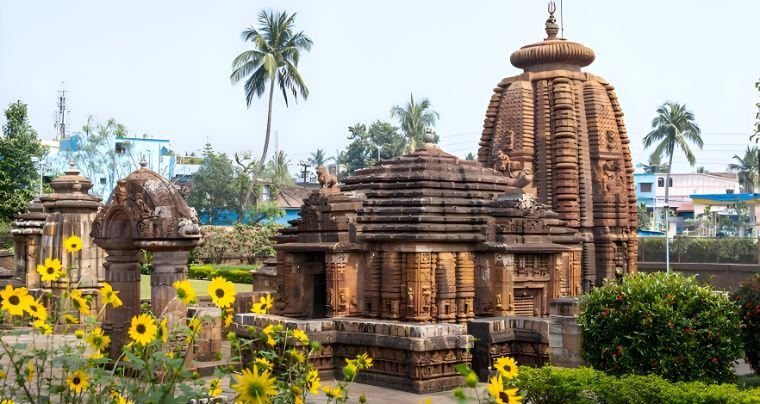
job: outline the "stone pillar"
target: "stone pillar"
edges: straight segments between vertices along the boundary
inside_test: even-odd
[[[382,267],[382,285],[381,289],[382,303],[381,318],[395,320],[400,318],[401,295],[402,281],[401,283],[402,271],[401,253],[395,252],[383,252]]]
[[[577,321],[578,307],[578,299],[566,297],[554,299],[550,300],[549,331],[549,357],[551,365],[574,368],[585,365],[581,353],[582,338],[580,328]]]
[[[42,230],[48,215],[37,197],[29,205],[28,212],[19,215],[18,219],[12,225],[11,233],[14,240],[14,283],[18,286],[25,286],[30,289],[40,288],[40,277],[36,270],[37,265],[44,262],[44,258],[40,259],[40,249]]]
[[[109,305],[105,311],[105,317],[102,327],[106,334],[111,336],[110,355],[114,360],[121,355],[123,345],[129,342],[128,331],[132,317],[139,313],[140,305],[140,250],[127,247],[123,249],[106,248],[107,257],[104,264],[106,280],[118,294],[124,305],[116,309]]]
[[[474,268],[475,270],[474,256],[472,252],[459,252],[457,255],[457,262],[455,271],[455,275],[457,287],[456,297],[457,307],[457,322],[464,325],[468,319],[474,318],[474,303],[475,287]]]
[[[435,284],[437,289],[436,294],[437,313],[436,320],[440,322],[456,322],[456,275],[455,277],[456,263],[455,254],[450,252],[440,252],[438,256],[435,272]]]
[[[152,251],[153,258],[150,278],[151,290],[151,309],[156,317],[162,317],[164,314],[171,324],[175,324],[181,319],[185,319],[187,308],[180,300],[175,299],[176,293],[173,284],[177,281],[187,280],[187,251],[179,250],[181,251]]]

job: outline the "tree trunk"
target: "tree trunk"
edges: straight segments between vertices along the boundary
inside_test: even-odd
[[[272,117],[273,101],[273,95],[275,79],[273,76],[270,83],[270,91],[268,105],[268,112],[267,123],[264,146],[260,160],[258,165],[254,171],[254,177],[250,188],[254,188],[259,177],[263,171],[266,160],[270,138]]]

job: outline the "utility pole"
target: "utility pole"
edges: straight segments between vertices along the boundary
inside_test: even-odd
[[[307,170],[310,166],[311,165],[307,162],[302,160],[302,161],[299,162],[299,165],[303,167],[303,172],[302,170],[303,178],[303,182],[305,186],[306,182],[308,170]]]
[[[62,84],[62,88],[59,93],[57,104],[56,119],[54,125],[57,132],[56,136],[57,140],[62,140],[67,138],[67,113],[71,112],[67,109],[66,100],[66,92],[63,88],[63,82]]]

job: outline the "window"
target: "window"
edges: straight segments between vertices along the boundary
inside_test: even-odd
[[[668,187],[673,187],[673,178],[668,178]]]
[[[115,143],[115,152],[118,154],[123,154],[126,150],[126,145],[122,142],[119,142]]]
[[[643,192],[652,192],[652,183],[640,183],[640,191]]]
[[[658,178],[657,183],[659,188],[660,187],[664,187],[664,178]]]
[[[734,190],[732,189],[726,189],[726,194],[734,194]]]

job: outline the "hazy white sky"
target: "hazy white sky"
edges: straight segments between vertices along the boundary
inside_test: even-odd
[[[131,134],[170,139],[176,152],[200,150],[208,139],[218,152],[260,151],[266,122],[266,100],[258,100],[247,110],[241,85],[230,85],[231,60],[248,46],[239,39],[240,31],[253,24],[260,9],[298,11],[297,26],[314,40],[313,50],[302,57],[300,70],[311,90],[310,98],[288,107],[277,97],[273,126],[279,135],[279,145],[295,164],[320,147],[332,154],[345,147],[348,125],[389,119],[390,106],[406,103],[411,91],[418,97],[428,97],[441,118],[437,128],[444,150],[461,155],[476,151],[485,111],[494,86],[503,78],[521,73],[507,62],[511,51],[544,38],[546,1],[347,1],[26,1],[0,0],[0,108],[18,99],[29,104],[31,121],[43,139],[52,139],[56,95],[63,81],[68,92],[72,128],[79,129],[90,114],[102,121],[112,117],[127,125]],[[641,145],[657,106],[668,99],[684,103],[694,112],[703,132],[705,151],[697,152],[698,164],[712,171],[723,170],[734,154],[743,154],[754,124],[758,94],[753,85],[760,77],[760,54],[757,50],[757,19],[760,14],[760,1],[667,1],[655,0],[621,1],[564,0],[565,37],[593,48],[598,59],[585,70],[607,78],[616,87],[632,142],[632,154],[637,163],[648,157]],[[691,171],[682,156],[675,170]]]

